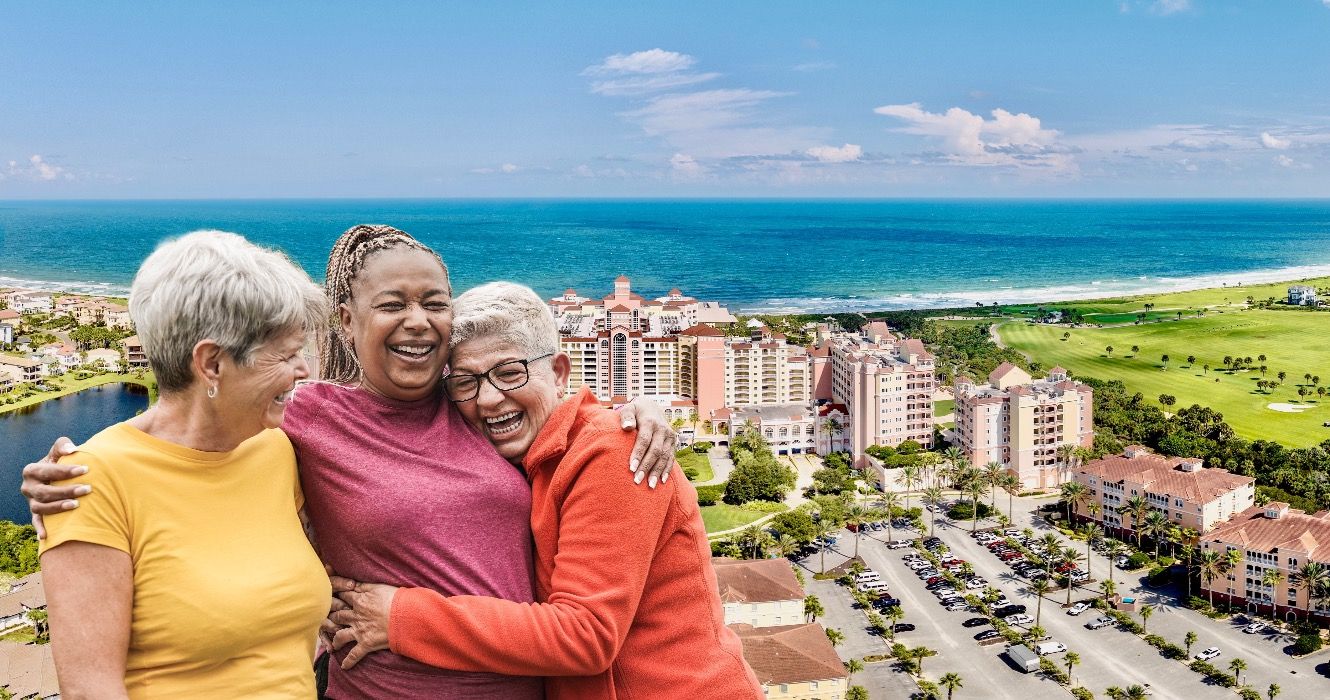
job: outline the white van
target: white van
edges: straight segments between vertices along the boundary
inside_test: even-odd
[[[860,584],[859,586],[859,590],[866,592],[879,594],[886,593],[888,589],[888,585],[884,582],[879,580]]]
[[[880,580],[880,575],[876,572],[872,570],[865,570],[857,575],[855,578],[855,584],[861,584]]]
[[[1060,653],[1067,651],[1067,647],[1062,643],[1054,641],[1048,641],[1038,644],[1035,648],[1036,653],[1041,656],[1045,656],[1053,654]]]

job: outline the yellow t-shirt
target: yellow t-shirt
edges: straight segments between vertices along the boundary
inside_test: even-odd
[[[93,485],[93,493],[80,499],[80,508],[46,517],[47,539],[41,544],[43,552],[70,540],[94,543],[127,552],[132,558],[134,591],[126,679],[130,698],[314,698],[312,662],[317,629],[329,606],[330,586],[322,565],[306,539],[296,513],[302,500],[293,448],[283,432],[269,429],[228,453],[204,453],[155,438],[123,422],[98,433],[61,462],[87,465],[91,470],[76,481]]]

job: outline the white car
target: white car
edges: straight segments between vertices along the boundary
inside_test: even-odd
[[[1032,617],[1027,614],[1021,613],[1017,613],[1003,618],[1003,621],[1009,625],[1028,625],[1034,621]]]
[[[1217,647],[1209,647],[1196,655],[1195,658],[1199,660],[1206,661],[1214,659],[1220,656],[1222,651]]]
[[[987,581],[982,578],[975,578],[966,583],[965,588],[971,590],[976,590],[984,587],[987,585]]]
[[[1073,616],[1077,616],[1090,609],[1091,604],[1084,602],[1077,603],[1067,610],[1067,614]]]
[[[995,602],[991,604],[991,607],[995,609],[1011,604],[1011,602],[1004,594],[1000,594],[998,598]]]
[[[1106,616],[1102,616],[1088,622],[1085,626],[1089,629],[1095,630],[1112,625],[1115,622],[1113,618]]]
[[[1257,634],[1266,631],[1267,625],[1261,622],[1253,622],[1242,629],[1243,632],[1249,634]]]
[[[1073,582],[1079,582],[1087,580],[1089,578],[1089,574],[1086,572],[1077,570],[1073,570],[1069,575],[1070,580]]]
[[[1045,656],[1053,654],[1060,653],[1067,651],[1067,647],[1063,643],[1052,641],[1039,643],[1036,647],[1036,652],[1041,656]]]
[[[944,609],[948,611],[959,611],[967,609],[969,606],[965,601],[957,599],[953,602],[951,602],[944,606]]]

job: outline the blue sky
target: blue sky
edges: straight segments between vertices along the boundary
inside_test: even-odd
[[[317,3],[27,3],[0,9],[6,40],[0,44],[0,198],[351,197],[1011,197],[1330,197],[1330,0],[1086,0],[1046,2],[1005,2]]]

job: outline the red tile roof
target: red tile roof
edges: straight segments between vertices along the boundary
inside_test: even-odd
[[[790,563],[785,558],[752,560],[742,560],[718,557],[711,560],[716,574],[721,600],[725,602],[754,603],[793,600],[802,600],[806,594],[795,577]]]
[[[723,337],[724,333],[710,326],[698,324],[680,332],[680,335],[701,336],[709,336],[714,337],[719,336]]]
[[[807,624],[757,628],[744,624],[731,625],[743,644],[744,658],[753,669],[759,681],[764,684],[778,684],[847,678],[845,668],[820,624]]]
[[[1288,506],[1282,503],[1269,503],[1264,506],[1253,506],[1238,514],[1227,522],[1218,526],[1201,538],[1205,541],[1215,541],[1236,545],[1247,550],[1270,552],[1276,549],[1292,548],[1300,552],[1306,552],[1309,559],[1323,562],[1330,561],[1330,512],[1321,511],[1311,516],[1298,509],[1285,509],[1278,518],[1266,518],[1266,511],[1276,506]]]
[[[1076,471],[1099,477],[1102,481],[1113,483],[1129,480],[1143,484],[1146,490],[1199,503],[1206,503],[1255,481],[1252,477],[1242,476],[1218,468],[1204,468],[1194,471],[1184,471],[1179,468],[1182,464],[1195,461],[1195,458],[1165,457],[1149,453],[1136,453],[1133,458],[1122,455],[1107,456],[1080,466]]]

